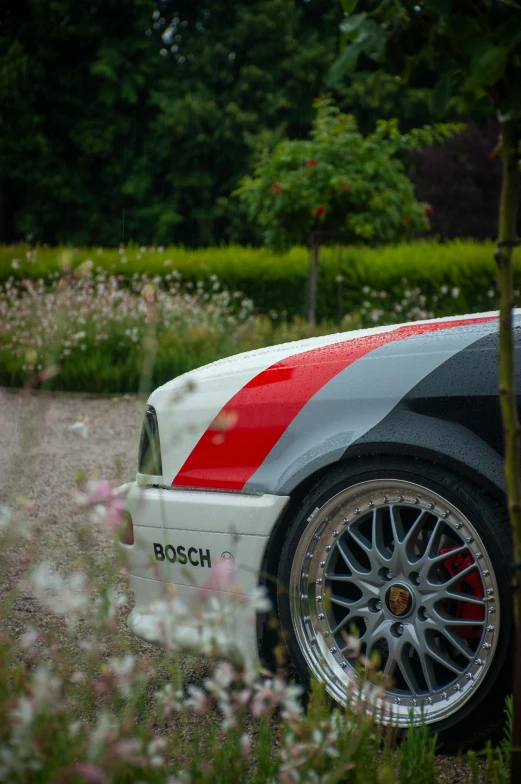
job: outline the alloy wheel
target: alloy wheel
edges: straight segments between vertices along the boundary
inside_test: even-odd
[[[297,548],[290,576],[290,606],[295,633],[308,667],[337,701],[361,700],[379,721],[404,726],[424,720],[429,723],[439,721],[457,712],[482,683],[496,649],[500,617],[497,586],[493,568],[476,528],[456,506],[429,489],[412,482],[380,479],[363,482],[344,490],[311,514]],[[353,638],[360,656],[352,658]]]

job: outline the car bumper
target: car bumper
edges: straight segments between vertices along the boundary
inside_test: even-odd
[[[228,594],[251,596],[257,591],[265,550],[273,527],[285,508],[290,497],[283,496],[187,490],[143,486],[133,483],[126,486],[127,508],[133,519],[134,545],[121,544],[135,598],[135,606],[128,619],[128,625],[135,634],[149,641],[157,640],[158,618],[153,606],[173,593],[186,606],[194,609],[212,595],[222,599]],[[234,626],[234,646],[249,663],[256,660],[258,654],[255,618],[244,618],[239,602],[237,606],[237,622]],[[183,640],[190,646],[189,630]]]

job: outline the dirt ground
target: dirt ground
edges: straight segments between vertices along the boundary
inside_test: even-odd
[[[27,514],[39,541],[36,548],[28,542],[9,555],[8,567],[4,567],[0,587],[3,595],[14,595],[14,600],[4,631],[13,636],[23,633],[30,625],[39,627],[57,623],[53,617],[42,611],[34,598],[23,587],[23,575],[39,561],[52,559],[58,570],[82,564],[86,556],[78,532],[80,515],[74,496],[78,472],[89,479],[106,478],[121,482],[132,481],[136,473],[138,442],[145,404],[131,397],[106,397],[71,394],[41,394],[26,395],[21,392],[0,389],[0,504],[12,503],[14,499],[26,499],[33,506]],[[470,784],[468,766],[461,760],[440,755],[440,780],[452,784]],[[123,607],[118,622],[118,635],[122,640],[131,639],[141,657],[160,663],[161,651],[156,647],[135,639],[128,630],[125,622],[129,609]],[[181,662],[187,682],[200,683],[207,669],[207,663],[187,656]],[[109,557],[114,546],[109,533],[100,529],[96,536],[97,553],[89,554],[95,557]],[[82,417],[90,427],[88,439],[68,427]],[[117,590],[127,591],[126,579],[123,575],[118,578]]]

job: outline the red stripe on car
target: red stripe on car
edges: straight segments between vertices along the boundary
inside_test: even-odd
[[[197,443],[173,481],[171,485],[196,488],[240,490],[257,470],[281,436],[310,398],[337,374],[368,353],[388,343],[446,329],[494,321],[498,317],[489,316],[472,319],[457,319],[450,321],[412,324],[368,336],[346,340],[295,354],[275,363],[255,377],[230,399]]]

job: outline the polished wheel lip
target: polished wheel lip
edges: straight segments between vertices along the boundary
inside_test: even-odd
[[[389,478],[369,480],[354,485],[338,493],[321,507],[316,507],[307,520],[308,524],[298,543],[291,570],[289,592],[291,615],[298,644],[309,668],[316,678],[324,683],[328,692],[339,702],[345,704],[352,698],[362,701],[379,722],[400,726],[441,721],[459,711],[482,683],[494,657],[500,626],[500,609],[497,584],[491,562],[477,531],[464,514],[454,505],[430,489],[410,481]],[[473,660],[446,689],[433,691],[426,697],[403,696],[391,689],[387,691],[358,677],[351,661],[344,656],[335,643],[324,607],[327,566],[342,531],[370,509],[391,505],[414,506],[427,511],[452,526],[474,559],[484,587],[485,618],[482,636]],[[403,582],[397,574],[391,584]]]

